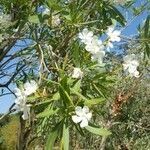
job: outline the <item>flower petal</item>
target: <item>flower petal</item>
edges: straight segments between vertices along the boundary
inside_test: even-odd
[[[111,41],[110,41],[106,44],[108,44],[108,47],[113,48],[114,47]]]
[[[112,26],[110,26],[107,31],[106,34],[110,36],[110,33],[111,35],[114,29],[114,27]]]
[[[93,32],[91,31],[89,31],[87,35],[88,37],[92,37],[93,36]]]
[[[86,117],[89,121],[92,117],[92,113],[90,112],[86,114]]]
[[[74,123],[78,123],[82,121],[82,117],[76,116],[78,115],[74,115],[73,114],[72,119]]]
[[[89,108],[86,106],[85,105],[82,109],[84,113],[89,113]]]
[[[24,92],[26,96],[27,94],[27,96],[34,93],[34,91],[35,93],[38,87],[37,83],[33,80],[29,81],[31,82],[26,82],[24,85]]]
[[[30,111],[30,107],[26,105],[25,104],[22,117],[25,121],[26,120],[29,118]]]
[[[82,128],[88,126],[88,120],[85,118],[83,118],[80,124],[81,129]]]
[[[121,31],[117,30],[116,29],[113,33],[114,35],[119,36],[121,33]]]
[[[139,71],[135,71],[133,74],[134,77],[139,78],[140,76],[139,75]]]
[[[15,88],[14,91],[14,92],[17,97],[22,96],[22,93],[20,89],[19,88]]]
[[[83,112],[82,107],[78,106],[75,108],[76,115],[81,116],[83,115]]]

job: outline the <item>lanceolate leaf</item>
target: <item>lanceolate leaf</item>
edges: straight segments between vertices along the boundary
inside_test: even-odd
[[[37,15],[32,15],[34,16],[29,16],[28,21],[29,19],[29,22],[37,24],[39,23],[39,19]]]
[[[112,133],[105,128],[99,128],[88,126],[86,127],[85,127],[89,132],[102,136],[107,136],[111,134]]]
[[[146,38],[150,37],[150,15],[149,15],[146,20],[145,22],[144,29],[144,37]]]
[[[45,149],[46,150],[53,150],[54,149],[54,145],[57,138],[61,133],[62,132],[63,124],[63,120],[62,120],[58,123],[57,123],[53,129],[49,134],[46,142]]]
[[[81,91],[80,90],[81,84],[81,80],[78,80],[75,84],[72,89],[77,92]]]
[[[81,99],[83,100],[87,100],[87,98],[80,93],[76,91],[75,92],[72,88],[71,91],[71,92],[76,95]]]
[[[88,107],[99,104],[105,101],[105,98],[94,98],[96,99],[87,100],[86,99],[84,103],[86,106],[90,106]]]
[[[122,15],[118,9],[113,6],[109,6],[108,10],[109,8],[110,10],[110,15],[115,19],[122,25],[124,26],[125,24],[125,19],[123,15]]]
[[[148,57],[150,57],[150,47],[148,43],[145,43],[145,52]]]
[[[63,129],[63,135],[62,139],[64,150],[69,150],[69,127],[66,126],[66,124],[64,124]]]
[[[59,109],[54,110],[52,109],[47,109],[37,115],[37,118],[48,117],[52,115],[56,114]]]
[[[53,131],[50,133],[46,142],[45,150],[52,150],[54,148],[54,144],[58,135],[58,131],[56,130],[54,131]]]
[[[60,86],[59,90],[60,96],[64,102],[64,104],[67,103],[71,104],[72,106],[73,104],[73,102],[71,98],[67,92],[67,90],[66,92],[62,86]]]

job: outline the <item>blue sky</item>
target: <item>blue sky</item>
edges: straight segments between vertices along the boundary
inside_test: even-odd
[[[140,24],[145,20],[148,14],[148,12],[144,11],[144,12],[133,20],[129,25],[129,26],[122,31],[122,35],[129,36],[131,37],[132,36],[136,34],[138,34],[137,27]],[[12,95],[8,95],[0,97],[0,113],[4,113],[8,111],[9,107],[13,104],[14,100],[14,96]],[[145,0],[137,0],[136,2],[136,6],[140,6],[142,4],[140,3],[145,3]],[[18,41],[17,45],[26,46],[24,45],[29,44],[27,43],[29,42],[25,43],[21,41]],[[126,17],[129,19],[128,21],[128,23],[131,18],[130,13],[126,13],[125,16]],[[13,48],[13,51],[16,51],[20,49],[21,48],[17,46]],[[15,88],[15,85],[11,85],[10,88],[13,89]]]
[[[15,96],[11,94],[3,96],[0,96],[0,113],[4,113],[8,111],[9,107],[14,103]],[[31,44],[31,40],[23,40],[25,41],[18,40],[18,41],[14,47],[12,48],[11,53],[12,54],[16,52],[16,51],[20,51],[22,49],[26,47],[30,44]],[[10,84],[9,88],[13,91],[16,86],[15,84]],[[4,79],[0,81],[1,84],[2,82],[2,84],[8,81],[8,77],[4,78],[1,79]],[[15,67],[11,67],[11,69],[9,69],[9,71],[10,73],[15,71]],[[20,60],[16,59],[15,60],[11,62],[10,62],[9,66],[10,65],[14,63],[14,61],[19,61]],[[4,89],[5,93],[9,93],[10,92],[6,89]]]

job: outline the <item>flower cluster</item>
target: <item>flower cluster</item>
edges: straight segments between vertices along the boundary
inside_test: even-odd
[[[137,59],[135,54],[129,54],[131,55],[127,55],[124,57],[124,61],[123,65],[124,71],[127,71],[132,78],[133,76],[137,78],[139,77],[139,71],[137,71],[137,67],[139,66],[139,63]]]
[[[92,31],[89,31],[86,27],[80,34],[79,32],[79,37],[81,40],[81,42],[85,44],[85,48],[88,52],[92,54],[92,58],[91,56],[92,61],[96,61],[101,64],[103,60],[103,58],[105,55],[104,47],[101,40],[96,36],[94,35]]]
[[[79,106],[78,105],[75,109],[75,111],[76,115],[73,115],[72,118],[73,122],[76,123],[80,123],[80,127],[82,128],[88,126],[88,123],[92,116],[92,114],[93,113],[89,112],[89,108],[86,106],[83,107],[83,108]]]
[[[105,55],[105,53],[104,48],[105,48],[102,42],[99,38],[98,36],[94,35],[92,31],[89,31],[86,27],[80,34],[79,32],[79,37],[81,40],[81,42],[85,44],[85,48],[88,52],[92,54],[91,59],[92,61],[96,61],[100,64],[104,63],[103,62],[103,59]],[[108,49],[111,48],[113,48],[113,42],[118,42],[122,39],[119,37],[121,33],[119,30],[115,30],[114,27],[110,26],[107,31],[106,33],[108,36],[108,40],[107,45]]]
[[[92,61],[96,61],[100,64],[102,64],[103,63],[103,59],[105,55],[105,53],[104,49],[105,49],[104,45],[100,39],[99,40],[98,36],[95,36],[92,31],[90,31],[86,28],[81,32],[80,32],[78,36],[81,41],[81,42],[85,44],[85,49],[92,55],[91,58]],[[131,54],[124,57],[124,61],[123,65],[124,71],[129,72],[129,74],[131,77],[135,77],[138,78],[139,76],[139,71],[137,71],[137,67],[139,66],[138,60],[136,58],[135,54]],[[113,44],[113,42],[120,42],[121,40],[120,36],[121,32],[122,31],[117,30],[112,26],[110,26],[106,32],[106,34],[108,37],[107,44],[106,46],[108,50],[114,47]],[[73,73],[73,77],[78,78],[81,76],[81,69],[79,72],[79,69],[75,69]]]
[[[17,111],[22,111],[23,113],[22,118],[25,120],[29,118],[30,110],[30,105],[26,104],[27,99],[27,95],[28,96],[34,93],[35,93],[38,87],[36,82],[32,80],[33,81],[27,82],[25,83],[22,90],[18,88],[17,89],[16,87],[14,92],[17,97],[15,100],[16,108],[19,110]]]

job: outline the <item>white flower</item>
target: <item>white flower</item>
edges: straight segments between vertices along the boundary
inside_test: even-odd
[[[23,112],[22,118],[25,120],[27,120],[29,118],[30,114],[30,106],[28,105],[24,105],[24,108],[23,106],[21,111]]]
[[[24,92],[26,96],[27,94],[27,96],[31,94],[35,93],[38,87],[37,83],[33,80],[29,81],[31,82],[26,82],[24,85]]]
[[[97,52],[97,53],[92,55],[91,59],[92,61],[96,61],[100,64],[104,63],[103,62],[103,59],[105,55],[105,51],[101,51]]]
[[[50,10],[47,8],[45,8],[42,13],[42,15],[50,15]]]
[[[114,47],[111,41],[108,41],[107,44],[108,48],[107,46],[108,50],[111,50],[109,49]]]
[[[85,29],[82,29],[84,30],[80,33],[79,34],[79,38],[80,38],[82,43],[87,44],[92,41],[93,36],[93,32],[88,30],[86,27]]]
[[[72,118],[73,122],[76,123],[80,123],[80,127],[82,128],[88,126],[88,123],[92,116],[92,114],[93,113],[89,112],[89,108],[86,106],[85,105],[82,109],[80,106],[77,106],[75,109],[75,111],[76,115],[73,115]]]
[[[17,98],[15,100],[15,104],[18,105],[22,105],[26,103],[26,96],[23,92],[21,96],[17,96]]]
[[[133,76],[137,78],[141,77],[139,75],[139,71],[136,70],[135,72],[130,75]]]
[[[132,55],[128,55],[124,57],[124,61],[123,65],[124,71],[128,71],[130,75],[130,76],[134,77],[133,76],[138,78],[139,76],[139,72],[137,70],[138,65],[139,67],[139,63],[137,59],[136,60],[136,55],[134,54],[130,54]]]
[[[112,27],[109,27],[106,33],[109,37],[109,41],[113,42],[117,41],[115,42],[118,42],[122,39],[119,37],[121,33],[119,30],[114,30],[114,27],[110,26]]]
[[[74,68],[72,75],[72,78],[82,78],[83,77],[83,73],[80,68]]]
[[[21,97],[22,98],[24,96],[22,92],[19,88],[15,88],[14,91],[14,92],[17,97]]]
[[[15,100],[16,107],[18,111],[22,111],[23,113],[22,118],[25,120],[29,118],[30,110],[30,105],[26,104],[27,98],[27,96],[35,92],[36,92],[36,91],[38,87],[36,82],[32,80],[33,81],[27,82],[24,84],[24,87],[21,91],[19,88],[15,88],[14,92],[17,97]]]
[[[52,15],[52,26],[56,27],[57,26],[61,23],[61,20],[59,15]]]
[[[27,120],[29,118],[30,112],[30,105],[27,105],[26,102],[26,98],[22,99],[18,98],[17,97],[15,101],[17,110],[23,112],[22,118],[25,120]]]
[[[79,38],[81,39],[81,43],[82,41],[85,45],[85,48],[88,52],[92,54],[91,59],[93,60],[91,61],[96,61],[101,64],[103,62],[103,58],[105,55],[104,46],[102,42],[98,37],[98,36],[93,35],[93,32],[88,30],[86,27],[80,34],[79,32]]]
[[[92,37],[91,42],[87,43],[85,47],[86,50],[92,54],[95,54],[100,51],[104,49],[104,47],[101,40],[99,40],[97,36],[93,36],[93,39]]]

